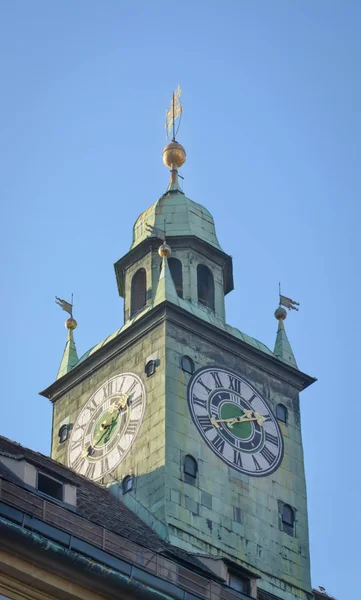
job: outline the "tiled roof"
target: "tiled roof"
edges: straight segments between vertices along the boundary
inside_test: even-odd
[[[96,524],[122,536],[139,545],[160,553],[164,553],[183,563],[188,563],[191,567],[204,572],[210,572],[197,558],[190,554],[169,544],[161,538],[136,515],[106,489],[78,474],[47,456],[24,447],[17,443],[0,436],[0,454],[5,454],[15,459],[25,459],[47,473],[71,483],[77,486],[77,504],[76,511],[78,515]],[[0,463],[0,476],[19,484],[21,480]]]

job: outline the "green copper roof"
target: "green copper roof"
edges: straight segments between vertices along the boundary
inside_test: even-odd
[[[151,226],[165,232],[165,235],[167,239],[173,236],[185,236],[194,235],[215,247],[221,250],[216,234],[214,221],[211,215],[207,209],[186,197],[180,190],[174,190],[166,193],[149,208],[140,215],[135,223],[133,230],[133,241],[131,250],[152,234],[149,230]]]
[[[269,348],[264,344],[233,327],[224,323],[222,319],[216,316],[212,311],[201,305],[197,305],[191,302],[178,297],[169,269],[167,260],[163,265],[154,302],[146,307],[119,329],[89,350],[79,359],[79,363],[84,361],[102,347],[122,333],[136,321],[141,318],[155,306],[166,300],[177,305],[210,324],[221,329],[253,347],[270,356],[275,356]]]
[[[58,379],[67,373],[77,364],[79,360],[76,349],[73,333],[74,332],[69,328],[67,340],[62,359],[58,372],[56,379]]]
[[[281,360],[286,363],[295,368],[298,368],[291,346],[286,333],[283,320],[279,319],[278,329],[276,339],[274,350],[274,355]]]
[[[167,258],[163,256],[162,262],[162,266],[157,288],[153,304],[153,306],[160,304],[164,301],[167,300],[175,304],[179,305],[179,297],[176,291],[172,276],[170,272]]]

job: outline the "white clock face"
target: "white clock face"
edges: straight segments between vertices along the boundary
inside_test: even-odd
[[[144,386],[141,380],[137,375],[130,373],[122,373],[108,380],[91,396],[82,409],[74,425],[69,442],[68,455],[68,466],[92,480],[98,480],[111,471],[125,458],[136,438],[143,419],[146,398]]]
[[[283,457],[283,438],[277,421],[267,403],[255,389],[242,377],[230,370],[214,366],[200,369],[193,375],[188,388],[188,401],[192,418],[198,430],[207,444],[223,461],[236,470],[247,475],[261,477],[271,474],[279,467]]]

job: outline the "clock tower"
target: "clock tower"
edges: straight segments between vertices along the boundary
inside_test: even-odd
[[[220,247],[212,216],[205,208],[185,196],[178,183],[178,169],[185,161],[185,149],[174,139],[163,151],[163,161],[170,170],[170,183],[165,193],[135,220],[131,249],[114,266],[120,296],[124,298],[124,325],[78,359],[72,334],[77,322],[68,318],[68,338],[57,380],[42,393],[53,402],[52,457],[107,488],[170,543],[203,558],[208,566],[223,577],[226,571],[237,575],[245,597],[288,600],[312,598],[310,575],[306,490],[300,422],[299,393],[315,380],[298,369],[284,328],[285,310],[279,306],[275,314],[279,324],[274,352],[260,342],[226,323],[224,298],[233,289],[232,258]]]

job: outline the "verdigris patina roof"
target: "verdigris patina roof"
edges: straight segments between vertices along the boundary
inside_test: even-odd
[[[165,235],[167,239],[173,236],[186,236],[193,235],[221,250],[217,237],[213,217],[206,208],[188,198],[180,191],[180,190],[168,192],[164,195],[140,215],[136,221],[133,228],[133,241],[131,249],[135,248],[138,245],[150,235],[149,229],[153,227],[165,232]]]

